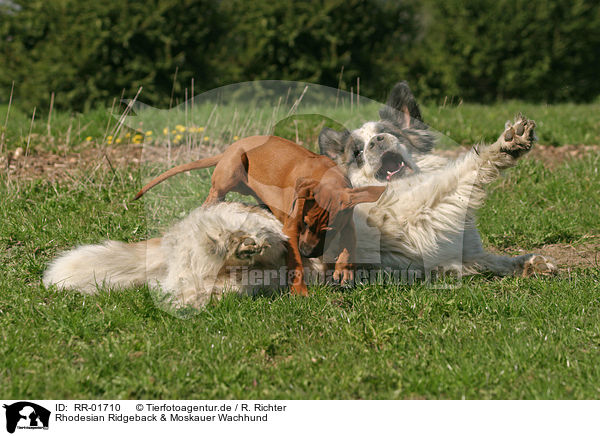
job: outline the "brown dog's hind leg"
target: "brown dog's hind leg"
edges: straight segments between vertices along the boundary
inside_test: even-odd
[[[216,191],[212,186],[209,191],[208,195],[203,204],[203,206],[209,206],[217,203],[223,200],[224,196],[225,195],[220,195],[218,191]]]
[[[203,205],[212,205],[224,200],[225,196],[228,192],[235,191],[239,192],[247,183],[247,158],[245,154],[239,155],[225,155],[219,162],[214,169],[211,181],[211,187],[208,195]]]

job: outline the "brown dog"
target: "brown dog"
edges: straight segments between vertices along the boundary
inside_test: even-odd
[[[264,203],[283,224],[283,232],[288,238],[288,271],[295,271],[292,292],[296,294],[307,295],[308,291],[303,279],[301,254],[306,257],[319,257],[325,249],[326,232],[330,230],[329,241],[339,231],[341,247],[335,266],[334,279],[344,281],[353,279],[352,258],[356,241],[352,216],[352,209],[356,204],[377,201],[385,188],[380,186],[374,186],[352,189],[349,180],[331,159],[314,153],[288,140],[274,136],[254,136],[239,140],[228,147],[222,154],[175,167],[162,174],[143,187],[134,198],[137,199],[154,186],[175,174],[191,170],[215,166],[208,196],[204,204],[211,204],[222,200],[228,192],[233,191],[256,197],[260,203]]]

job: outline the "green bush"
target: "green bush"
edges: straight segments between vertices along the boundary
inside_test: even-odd
[[[522,99],[548,102],[570,100],[580,101],[591,100],[600,93],[600,57],[600,6],[596,0],[430,0],[426,3],[424,21],[424,37],[412,58],[411,73],[422,97],[456,96],[472,101],[486,102],[505,99]]]
[[[17,0],[20,10],[3,14],[0,26],[0,63],[6,66],[0,70],[0,101],[7,100],[12,80],[16,85],[16,101],[26,107],[48,108],[51,93],[56,92],[56,107],[81,110],[93,105],[106,105],[124,92],[127,97],[132,97],[140,85],[144,87],[141,99],[150,104],[169,105],[175,70],[179,70],[174,95],[183,99],[183,88],[191,86],[191,77],[195,78],[195,93],[233,82],[266,78],[310,81],[337,87],[340,71],[344,66],[343,83],[354,83],[361,76],[363,91],[372,94],[389,86],[390,80],[384,74],[388,52],[396,43],[411,39],[415,21],[409,7],[390,1],[375,0],[271,1],[226,0],[219,2],[211,0],[109,0],[91,3],[80,0]]]
[[[371,95],[388,92],[390,84],[398,78],[390,78],[386,71],[390,66],[391,57],[397,48],[411,44],[418,29],[415,6],[396,1],[372,0],[326,0],[320,1],[274,0],[230,0],[223,3],[226,10],[225,15],[238,17],[236,26],[227,39],[228,48],[223,57],[230,69],[230,80],[237,81],[264,79],[278,79],[307,81],[338,88],[343,67],[341,88],[349,91],[352,85],[356,91],[357,77],[361,82],[361,91]]]
[[[76,110],[108,105],[122,94],[130,98],[143,85],[142,102],[167,107],[173,94],[180,102],[194,77],[196,93],[234,82],[261,79],[277,79],[309,81],[349,90],[360,76],[362,95],[382,99],[397,80],[408,80],[420,100],[442,100],[446,95],[479,102],[516,98],[537,101],[590,100],[599,95],[600,7],[595,0],[426,0],[422,3],[387,0],[219,0],[106,0],[98,3],[79,0],[12,0],[19,7],[0,6],[0,103],[7,101],[13,80],[15,84],[15,103],[26,109],[47,110],[52,91],[56,94],[55,107]]]
[[[196,77],[201,88],[210,89],[218,84],[219,63],[212,55],[226,28],[215,1],[209,0],[105,0],[101,2],[90,2],[78,0],[19,0],[20,10],[4,14],[0,22],[0,64],[4,66],[0,71],[0,85],[3,99],[8,98],[11,82],[15,80],[16,100],[26,107],[48,108],[51,92],[56,94],[55,107],[82,110],[94,104],[110,105],[113,99],[123,93],[130,98],[143,86],[143,101],[155,104],[169,104],[175,70],[179,69],[177,83],[189,85],[191,77]]]

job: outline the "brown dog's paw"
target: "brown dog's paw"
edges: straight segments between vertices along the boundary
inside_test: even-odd
[[[305,297],[309,295],[307,286],[304,280],[302,269],[300,269],[288,271],[288,279],[291,286],[291,294]]]
[[[529,120],[519,113],[516,118],[514,123],[506,122],[505,130],[499,139],[501,151],[508,154],[514,158],[518,158],[527,152],[532,148],[536,138],[534,130],[536,125],[533,120]]]
[[[523,266],[522,277],[529,277],[539,275],[548,276],[557,274],[558,270],[556,263],[553,259],[547,258],[541,255],[531,255],[531,257],[524,262]]]

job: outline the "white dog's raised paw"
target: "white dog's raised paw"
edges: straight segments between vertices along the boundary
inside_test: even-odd
[[[504,131],[499,140],[501,144],[500,150],[515,158],[519,157],[530,150],[532,148],[536,138],[534,130],[536,125],[533,120],[529,120],[519,113],[516,118],[514,123],[507,122]]]
[[[268,244],[259,242],[251,237],[244,237],[240,242],[236,250],[236,257],[243,260],[248,260],[254,256],[260,254],[267,248],[269,248]]]
[[[540,255],[533,255],[524,262],[523,266],[522,277],[529,277],[537,275],[549,276],[557,274],[558,270],[556,263],[553,259]]]
[[[248,258],[260,252],[260,249],[257,243],[254,239],[250,237],[246,237],[241,241],[237,248],[236,253],[239,258]]]

